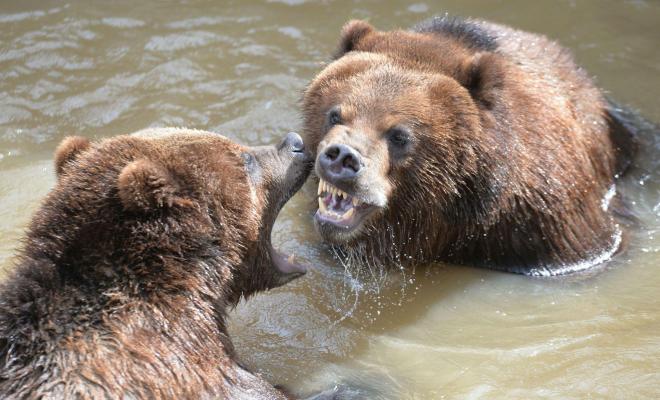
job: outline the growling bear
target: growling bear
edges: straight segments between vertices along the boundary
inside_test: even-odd
[[[580,270],[610,257],[619,247],[622,235],[609,206],[617,175],[625,168],[634,146],[630,134],[614,115],[606,98],[564,48],[544,37],[484,21],[441,17],[424,22],[411,30],[379,31],[366,22],[357,20],[344,25],[336,58],[309,83],[303,98],[304,135],[306,142],[316,154],[315,173],[319,180],[319,203],[314,222],[323,238],[355,256],[387,263],[416,264],[439,260],[534,275],[552,275]]]

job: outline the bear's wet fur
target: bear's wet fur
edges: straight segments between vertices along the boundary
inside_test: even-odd
[[[54,154],[58,181],[32,219],[16,267],[4,281],[0,293],[0,398],[17,398],[286,398],[282,393],[238,364],[225,325],[226,309],[254,292],[278,286],[304,273],[270,246],[270,231],[281,206],[299,188],[309,172],[310,156],[302,152],[300,137],[291,133],[279,147],[247,148],[213,133],[181,129],[154,129],[144,134],[121,136],[94,143],[78,136],[65,139]]]
[[[315,218],[322,237],[356,259],[406,265],[439,261],[480,266],[533,275],[554,275],[582,270],[609,258],[620,246],[622,234],[609,205],[617,179],[631,159],[635,146],[630,130],[620,123],[607,100],[582,68],[575,64],[569,51],[545,37],[480,20],[439,17],[423,22],[411,30],[379,31],[365,21],[353,20],[344,26],[335,58],[307,86],[303,100],[304,133],[306,142],[317,154],[316,175],[335,190],[359,204],[351,218],[363,211],[363,221],[341,224],[328,223],[328,218]],[[353,181],[333,179],[321,162],[321,155],[334,145],[349,146],[362,167]]]

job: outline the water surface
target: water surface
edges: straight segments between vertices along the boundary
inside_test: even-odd
[[[335,47],[340,26],[350,18],[365,18],[381,29],[409,26],[432,14],[448,13],[489,19],[549,35],[567,46],[611,97],[638,110],[648,119],[660,121],[660,49],[660,3],[653,1],[454,1],[432,2],[329,1],[313,2],[304,0],[166,3],[162,2],[95,2],[72,0],[66,3],[41,1],[3,2],[0,12],[0,268],[8,270],[27,221],[53,183],[52,152],[62,137],[76,134],[98,139],[154,126],[183,126],[216,131],[249,145],[272,144],[288,131],[300,128],[299,101],[304,86],[322,67]],[[306,188],[287,205],[279,219],[273,239],[276,245],[309,261],[316,267],[304,279],[241,304],[231,315],[231,330],[241,359],[275,383],[285,384],[300,394],[346,384],[357,397],[395,399],[474,398],[657,398],[660,394],[660,183],[660,137],[642,130],[643,150],[636,167],[619,186],[641,222],[632,231],[627,249],[596,274],[556,279],[536,279],[459,266],[435,265],[415,271],[389,272],[365,269],[361,276],[347,277],[340,262],[320,243],[309,221],[314,188]]]

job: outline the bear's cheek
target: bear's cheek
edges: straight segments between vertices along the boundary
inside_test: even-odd
[[[363,180],[367,186],[373,198],[379,203],[384,205],[388,203],[392,192],[396,184],[396,172],[393,167],[391,158],[386,149],[381,149],[380,151],[370,154],[367,163],[367,170]]]

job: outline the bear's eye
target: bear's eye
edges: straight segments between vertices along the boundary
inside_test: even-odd
[[[245,152],[240,154],[243,160],[246,172],[248,176],[253,184],[257,184],[261,181],[262,177],[262,173],[261,166],[259,161],[253,153]]]
[[[410,141],[410,136],[409,132],[405,129],[400,127],[392,127],[387,132],[388,141],[394,146],[398,148],[404,148]]]
[[[242,159],[243,159],[246,171],[250,174],[254,173],[257,168],[257,164],[254,155],[251,154],[247,152],[245,152],[241,154]]]
[[[327,116],[328,124],[331,127],[339,124],[342,122],[341,113],[341,109],[337,106],[331,109],[328,113],[328,118]]]

